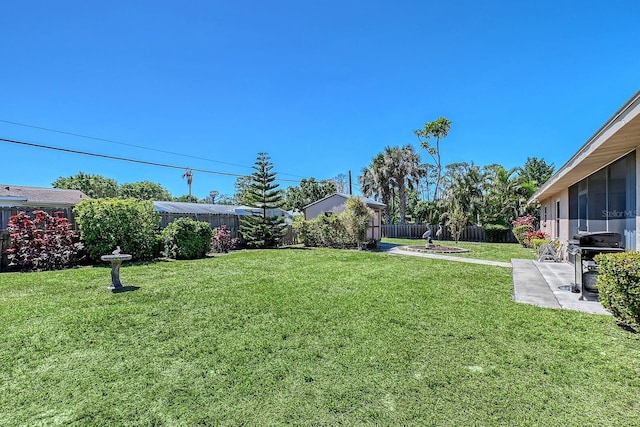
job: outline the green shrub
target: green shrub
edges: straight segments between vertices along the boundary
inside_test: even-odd
[[[165,256],[176,259],[193,259],[202,258],[210,251],[211,247],[212,232],[208,222],[196,221],[189,218],[179,218],[172,222],[162,231],[162,235],[164,243],[164,252]]]
[[[316,220],[319,233],[319,242],[320,246],[338,248],[343,248],[355,246],[355,241],[351,237],[345,226],[344,222],[339,215],[321,215]]]
[[[346,202],[346,210],[337,215],[329,214],[321,215],[312,220],[294,219],[294,228],[297,232],[298,240],[306,246],[311,247],[350,248],[354,247],[363,248],[377,247],[377,242],[367,242],[367,230],[374,216],[373,212],[359,197],[350,197]]]
[[[345,229],[351,240],[356,242],[356,245],[360,248],[367,241],[367,231],[375,213],[358,197],[353,196],[346,200],[346,210],[339,215],[340,220],[344,225]]]
[[[304,220],[302,216],[298,216],[294,218],[293,226],[298,236],[299,241],[308,247],[315,247],[319,246],[320,239],[320,235],[319,228],[316,221],[310,221]]]
[[[483,226],[485,237],[487,242],[496,243],[502,243],[508,241],[508,233],[510,232],[510,228],[504,225],[500,224],[487,224]]]
[[[594,258],[598,264],[599,272],[596,285],[599,292],[599,297],[604,307],[611,311],[620,323],[640,333],[640,252],[623,252],[611,254],[599,254]]]
[[[347,229],[340,215],[321,215],[315,219],[301,222],[295,225],[299,240],[306,246],[313,247],[324,247],[339,248],[356,247],[356,242]]]
[[[521,245],[526,247],[527,245],[526,233],[528,232],[532,232],[534,229],[533,225],[523,224],[525,225],[520,225],[513,228],[513,233],[517,240]]]
[[[452,237],[457,244],[467,224],[468,220],[467,216],[460,205],[456,203],[451,212],[449,216],[447,223]]]
[[[531,238],[529,242],[530,246],[536,251],[538,251],[542,245],[549,243],[550,243],[550,239],[545,239]]]
[[[154,247],[157,240],[157,235],[160,218],[151,201],[138,201],[134,199],[84,199],[73,209],[81,232],[81,238],[85,245],[89,257],[96,262],[102,255],[109,254],[119,245],[123,253],[131,254],[137,260],[151,259],[154,254]]]

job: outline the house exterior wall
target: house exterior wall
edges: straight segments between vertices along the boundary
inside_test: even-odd
[[[640,186],[640,150],[635,150],[563,190],[540,201],[540,211],[541,229],[552,238],[558,238],[563,245],[563,257],[568,260],[567,242],[580,232],[618,232],[621,236],[623,246],[628,250],[637,250],[640,246],[640,239],[637,232],[640,228]],[[558,215],[558,205],[561,210]]]
[[[547,228],[551,227],[550,221],[552,198],[568,189],[568,234],[564,234],[560,226],[560,237],[571,239],[576,233],[601,231],[620,233],[625,249],[634,251],[640,249],[640,126],[640,91],[638,91],[601,127],[586,142],[559,170],[532,195],[528,203],[539,202],[542,208],[541,217],[545,216],[543,207],[547,207],[547,219],[543,220]]]
[[[635,164],[636,168],[636,192],[635,217],[636,243],[635,249],[637,250],[640,248],[640,233],[637,231],[640,230],[640,188],[638,184],[640,183],[640,147],[636,147],[636,160]]]
[[[540,202],[540,229],[551,239],[558,239],[562,244],[561,250],[564,258],[567,259],[567,243],[570,238],[569,215],[569,199],[568,188]]]
[[[343,212],[345,209],[345,199],[338,195],[334,195],[319,201],[305,208],[304,212],[305,220],[311,220],[316,218],[322,214],[330,213],[333,214],[337,214]]]

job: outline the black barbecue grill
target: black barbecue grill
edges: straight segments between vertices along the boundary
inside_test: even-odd
[[[604,253],[623,252],[625,249],[621,245],[621,234],[610,232],[595,232],[593,233],[582,233],[575,236],[573,241],[570,242],[570,248],[571,252],[574,257],[575,275],[574,292],[597,292],[596,282],[598,271],[597,263],[594,261],[594,257],[599,254]]]

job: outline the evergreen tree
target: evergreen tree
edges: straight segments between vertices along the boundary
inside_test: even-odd
[[[274,184],[276,173],[272,172],[273,166],[268,155],[264,153],[259,153],[256,162],[253,166],[254,172],[249,176],[250,180],[242,201],[247,206],[254,208],[259,211],[243,218],[241,222],[240,230],[246,245],[255,248],[269,248],[276,247],[280,242],[284,234],[284,216],[273,216],[273,210],[282,207],[283,197],[278,184]]]

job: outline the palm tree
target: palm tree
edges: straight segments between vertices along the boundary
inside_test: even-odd
[[[390,178],[390,182],[393,189],[397,191],[399,203],[400,223],[405,224],[406,222],[407,188],[412,189],[419,184],[422,173],[420,158],[411,145],[407,145],[403,147],[386,147],[383,156],[384,164]]]
[[[519,215],[518,190],[518,178],[516,174],[518,168],[513,168],[508,170],[499,165],[490,165],[485,167],[487,175],[487,183],[488,187],[486,191],[487,205],[487,209],[489,213],[489,222],[494,222],[508,224]]]
[[[361,174],[358,179],[362,192],[365,197],[371,197],[387,205],[385,212],[385,224],[391,224],[391,212],[390,203],[393,197],[393,190],[390,184],[390,178],[384,160],[383,154],[378,154],[372,161],[370,165],[362,169]]]
[[[472,218],[476,224],[480,225],[480,214],[482,210],[483,194],[482,190],[485,177],[480,168],[472,163],[470,164],[465,162],[461,163],[455,163],[447,166],[447,172],[444,177],[444,182],[446,190],[446,197],[451,212],[454,205],[459,206],[462,211],[468,218]]]

